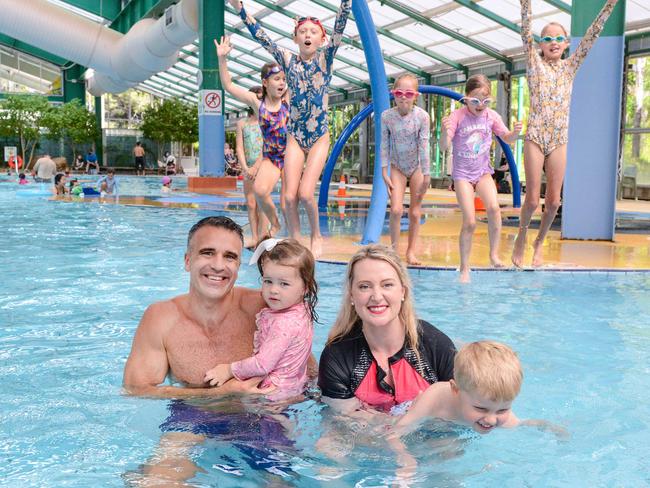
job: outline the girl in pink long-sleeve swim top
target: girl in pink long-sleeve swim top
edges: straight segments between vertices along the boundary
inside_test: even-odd
[[[498,113],[488,107],[492,102],[490,81],[483,75],[473,75],[466,81],[465,96],[462,100],[464,106],[442,120],[443,130],[441,145],[443,150],[453,144],[453,167],[452,174],[456,195],[462,214],[463,221],[459,238],[460,256],[460,282],[470,282],[470,265],[469,261],[473,235],[476,225],[474,202],[475,191],[483,201],[487,212],[490,249],[490,261],[493,267],[503,267],[499,254],[501,223],[500,209],[495,186],[491,176],[493,171],[490,161],[490,150],[494,134],[500,137],[508,144],[516,140],[522,127],[520,122],[515,123],[513,131],[508,130]]]
[[[311,353],[313,334],[313,323],[316,319],[317,285],[315,278],[315,259],[310,251],[294,239],[268,239],[259,244],[249,264],[257,263],[262,279],[262,294],[267,306],[257,314],[253,356],[228,364],[219,364],[206,373],[204,381],[213,386],[218,386],[233,378],[243,380],[255,377],[265,377],[261,386],[276,386],[275,390],[266,397],[271,401],[280,401],[302,394],[307,384],[307,366]]]

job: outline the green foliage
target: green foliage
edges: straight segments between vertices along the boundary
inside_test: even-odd
[[[63,138],[71,147],[73,156],[77,153],[77,148],[79,145],[91,143],[99,137],[99,130],[97,126],[95,114],[89,112],[79,99],[75,99],[59,107],[55,107],[44,117],[41,125],[45,129],[47,129],[50,139],[59,139]]]
[[[23,159],[27,162],[31,160],[35,147],[40,138],[40,129],[44,120],[48,120],[52,107],[50,106],[46,97],[39,95],[27,95],[20,94],[8,96],[0,105],[0,135],[7,137],[17,137],[20,142],[21,150]]]
[[[161,102],[146,109],[143,114],[143,120],[141,128],[145,137],[157,142],[160,147],[167,143],[174,141],[184,143],[195,143],[198,139],[198,117],[197,108],[183,103],[178,100],[172,99],[166,99]]]

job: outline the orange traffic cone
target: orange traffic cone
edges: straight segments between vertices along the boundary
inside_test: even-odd
[[[342,173],[340,179],[337,194],[338,197],[346,197],[347,195],[346,188],[345,177]]]
[[[478,211],[485,211],[486,209],[480,197],[476,196],[478,197],[475,197],[474,202],[475,210]]]

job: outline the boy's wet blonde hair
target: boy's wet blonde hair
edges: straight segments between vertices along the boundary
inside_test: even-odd
[[[523,379],[523,373],[520,362],[515,352],[509,347],[504,344],[493,341],[479,341],[464,345],[455,356],[454,365],[454,381],[462,391],[475,392],[488,398],[492,401],[506,402],[513,401],[519,393]]]

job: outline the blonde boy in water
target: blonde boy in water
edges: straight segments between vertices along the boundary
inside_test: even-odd
[[[523,424],[536,424],[540,421],[520,421],[512,411],[512,403],[519,393],[523,378],[523,372],[517,354],[506,345],[491,341],[480,341],[465,345],[457,354],[454,361],[454,378],[448,382],[438,382],[433,384],[416,399],[410,409],[397,424],[397,428],[408,426],[424,419],[432,417],[468,426],[480,434],[486,434],[499,427],[510,428]]]

